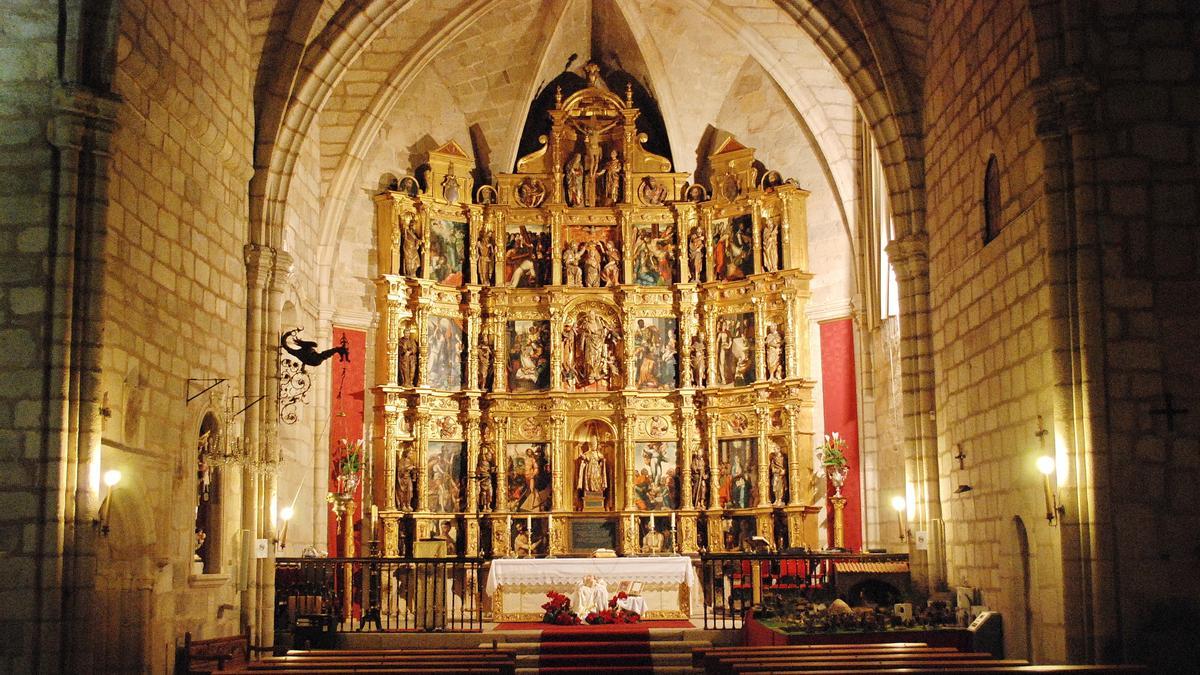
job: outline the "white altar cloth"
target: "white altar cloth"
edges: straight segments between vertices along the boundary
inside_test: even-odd
[[[537,620],[546,591],[555,590],[571,597],[573,604],[577,603],[577,590],[587,576],[595,576],[605,584],[610,594],[616,594],[622,581],[641,581],[644,586],[644,601],[637,603],[644,613],[649,612],[653,618],[687,618],[698,589],[692,559],[682,556],[665,557],[511,559],[501,558],[492,560],[485,586],[486,594],[495,600],[496,620]]]

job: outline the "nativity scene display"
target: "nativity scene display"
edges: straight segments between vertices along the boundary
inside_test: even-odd
[[[720,134],[697,176],[674,171],[661,123],[633,101],[649,96],[632,82],[612,89],[593,63],[565,90],[559,81],[529,114],[543,132],[510,173],[499,173],[478,185],[477,159],[452,140],[439,147],[374,197],[378,248],[376,364],[372,494],[383,526],[383,554],[410,555],[415,541],[452,529],[458,554],[509,557],[591,555],[591,547],[613,548],[619,556],[727,550],[745,539],[745,528],[781,547],[816,546],[816,504],[810,503],[812,386],[808,371],[806,190],[762,166],[751,148]]]

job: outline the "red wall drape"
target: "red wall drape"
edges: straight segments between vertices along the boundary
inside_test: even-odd
[[[341,361],[336,355],[326,362],[332,366],[329,446],[330,458],[328,491],[333,492],[336,488],[337,465],[340,460],[339,440],[357,441],[363,439],[365,379],[364,375],[366,331],[333,327],[333,345],[339,344],[344,335],[348,344],[350,355],[349,361]],[[344,556],[339,535],[339,523],[330,510],[328,520],[328,548],[331,556]],[[354,522],[359,523],[362,518],[362,482],[354,494],[356,504]],[[365,457],[360,457],[360,462],[365,461]]]
[[[850,318],[820,323],[820,333],[824,426],[826,435],[837,431],[846,442],[846,456],[850,470],[842,489],[842,495],[847,500],[844,512],[844,542],[847,549],[858,550],[862,545],[861,528],[862,524],[860,470],[856,373],[853,324]],[[832,504],[827,503],[829,516],[827,520],[829,543],[833,545],[833,515]],[[827,487],[830,496],[835,491],[831,483]]]

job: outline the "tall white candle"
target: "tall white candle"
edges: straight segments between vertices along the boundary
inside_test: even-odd
[[[534,540],[532,530],[532,520],[531,515],[526,515],[526,530],[529,544],[528,549],[528,556],[533,558]]]
[[[670,515],[670,524],[673,532],[676,528],[676,514],[672,511]]]
[[[654,530],[655,528],[655,514],[651,512],[650,517],[650,530]]]

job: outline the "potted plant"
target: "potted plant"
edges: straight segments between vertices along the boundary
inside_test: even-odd
[[[817,454],[826,477],[833,482],[835,489],[834,497],[841,497],[841,489],[849,472],[848,462],[845,455],[846,445],[845,439],[840,437],[839,432],[835,431],[824,436],[824,443],[817,448]]]

